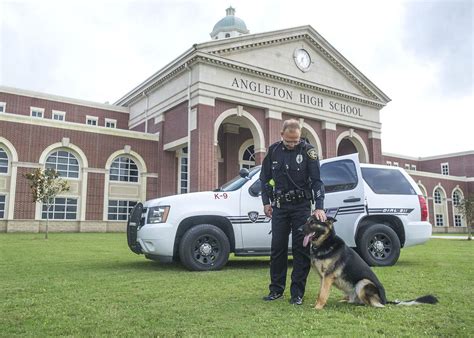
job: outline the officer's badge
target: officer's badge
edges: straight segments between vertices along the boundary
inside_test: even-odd
[[[313,160],[316,160],[318,157],[317,153],[315,148],[312,148],[307,151],[307,153],[308,157]]]
[[[296,157],[296,161],[298,165],[299,164],[302,163],[303,159],[303,156],[300,154],[299,153]]]
[[[258,219],[259,213],[256,211],[250,211],[249,213],[248,211],[248,216],[251,222],[255,223]]]

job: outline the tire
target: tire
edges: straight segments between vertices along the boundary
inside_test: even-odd
[[[218,270],[225,266],[229,258],[230,246],[229,241],[225,233],[219,228],[213,225],[207,224],[201,224],[193,227],[186,232],[182,238],[179,245],[179,252],[180,260],[187,269],[194,271],[203,271]]]
[[[400,249],[401,247],[399,238],[393,229],[386,225],[380,224],[374,224],[363,229],[357,244],[357,250],[362,258],[371,266],[392,266],[397,262],[400,255]]]

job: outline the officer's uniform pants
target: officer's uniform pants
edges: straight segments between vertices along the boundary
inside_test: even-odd
[[[303,241],[304,235],[302,231],[298,231],[298,228],[305,223],[311,212],[311,205],[309,201],[305,200],[296,204],[290,203],[282,203],[279,208],[273,206],[272,225],[272,231],[271,254],[270,271],[271,283],[269,287],[270,291],[274,291],[280,293],[284,291],[286,283],[288,256],[288,246],[290,230],[292,234],[293,271],[291,277],[291,296],[294,297],[298,296],[303,297],[305,290],[306,279],[310,270],[310,247],[303,248]]]

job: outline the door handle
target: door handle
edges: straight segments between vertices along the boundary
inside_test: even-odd
[[[348,203],[357,202],[361,201],[361,198],[350,198],[343,200],[344,203]]]

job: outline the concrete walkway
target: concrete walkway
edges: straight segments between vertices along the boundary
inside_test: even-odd
[[[467,240],[467,235],[461,236],[446,236],[436,235],[432,235],[431,238],[442,239],[463,239]]]

